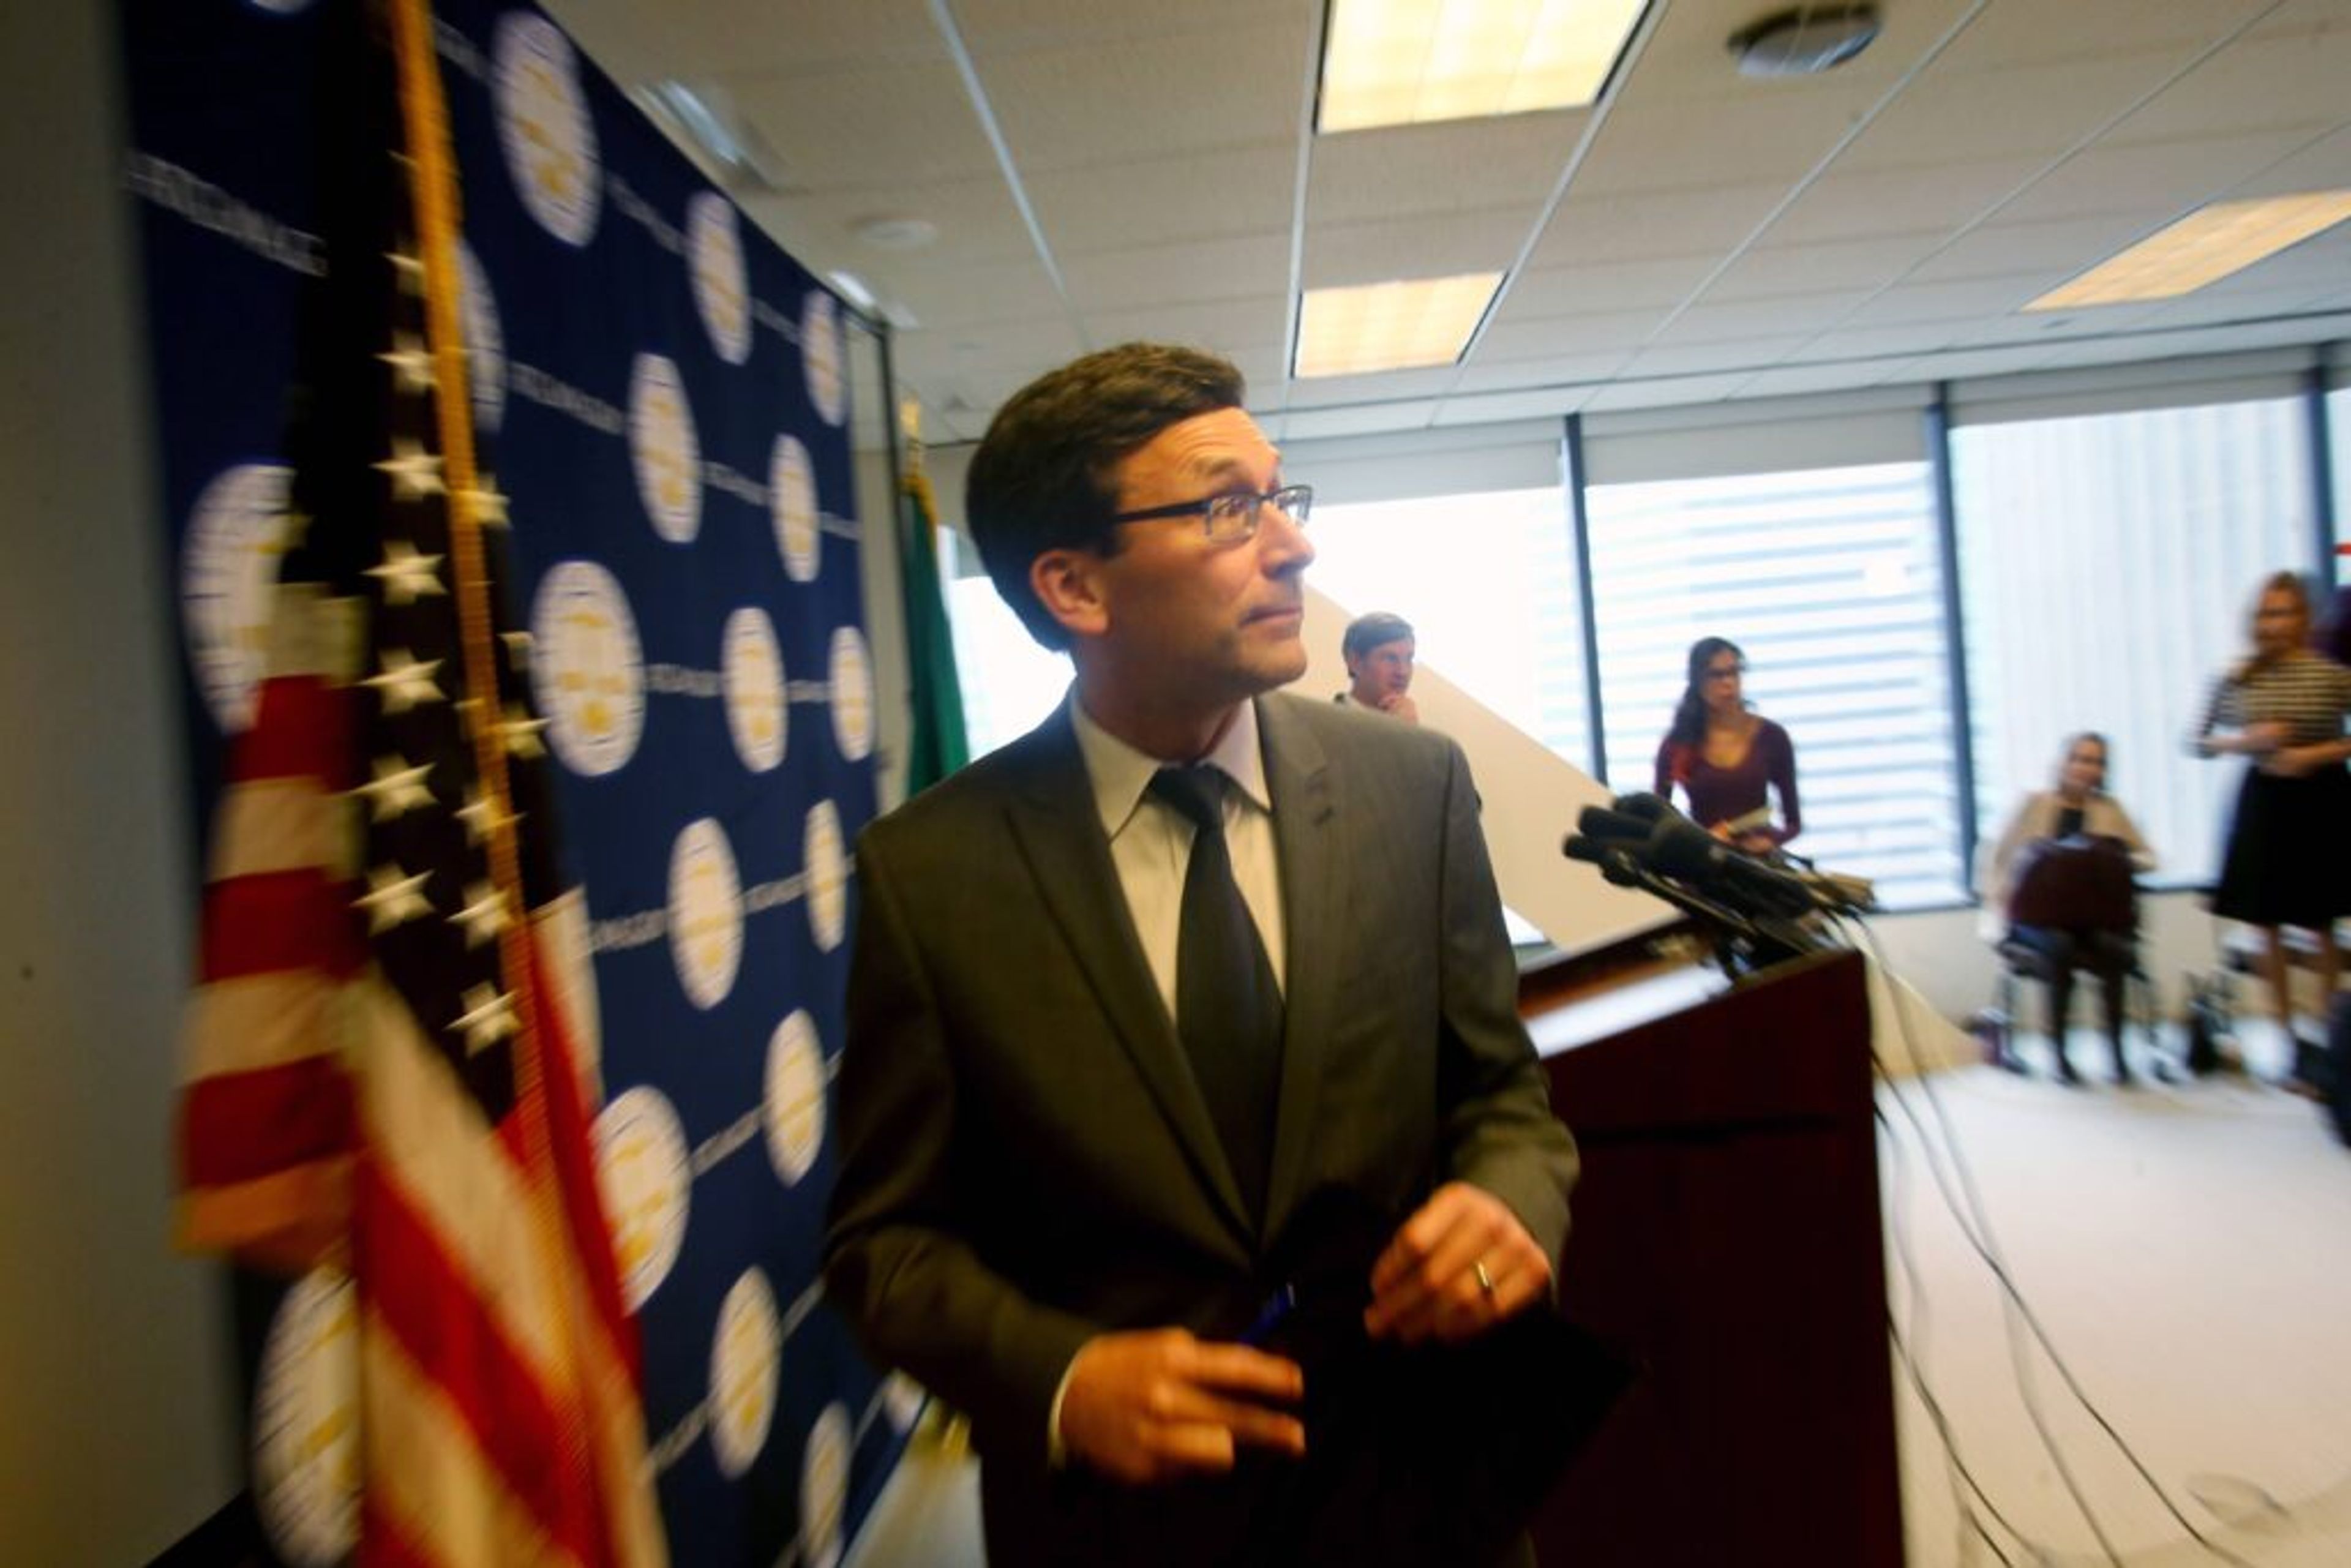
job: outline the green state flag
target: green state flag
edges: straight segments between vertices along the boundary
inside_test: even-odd
[[[936,510],[928,477],[917,468],[904,480],[901,575],[909,662],[912,727],[906,786],[910,796],[956,771],[968,760],[968,745],[953,642],[946,610],[935,541]]]

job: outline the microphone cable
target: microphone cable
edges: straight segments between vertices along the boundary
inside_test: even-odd
[[[1944,1205],[1963,1237],[2000,1286],[2003,1295],[2003,1322],[2023,1404],[2059,1475],[2110,1563],[2121,1568],[2122,1561],[2085,1498],[2049,1429],[2014,1327],[2021,1317],[2074,1398],[2125,1458],[2177,1523],[2207,1552],[2237,1568],[2254,1568],[2252,1563],[2211,1540],[2183,1511],[2085,1390],[2015,1281],[1998,1249],[1972,1172],[1916,1040],[1906,999],[1894,987],[1874,933],[1859,918],[1841,917],[1858,931],[1863,949],[1889,981],[1887,989],[1913,1078],[1919,1083],[1941,1134],[1945,1153],[1965,1197],[1968,1213],[1963,1214],[1926,1128],[1872,1044],[1873,1060],[1892,1100],[1912,1127]]]

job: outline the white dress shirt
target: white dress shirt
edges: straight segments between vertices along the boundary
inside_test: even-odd
[[[1284,929],[1272,812],[1254,704],[1244,702],[1215,747],[1205,757],[1167,761],[1152,758],[1103,729],[1088,716],[1073,689],[1070,700],[1072,723],[1134,928],[1171,1019],[1175,1013],[1182,894],[1195,827],[1178,810],[1146,792],[1154,776],[1163,767],[1195,762],[1217,767],[1234,785],[1224,792],[1225,831],[1235,879],[1259,931],[1278,985],[1286,985]]]

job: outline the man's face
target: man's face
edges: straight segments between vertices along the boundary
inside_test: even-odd
[[[1294,680],[1305,672],[1301,575],[1314,553],[1301,527],[1285,515],[1265,506],[1251,538],[1211,542],[1197,515],[1119,524],[1122,549],[1095,562],[1102,619],[1093,648],[1123,689],[1158,700],[1214,706],[1238,701]],[[1268,492],[1280,484],[1279,455],[1244,410],[1224,408],[1168,426],[1114,469],[1117,509],[1125,511],[1202,499],[1230,492]]]
[[[1351,695],[1355,701],[1368,706],[1379,706],[1388,698],[1403,695],[1408,689],[1414,674],[1416,641],[1407,636],[1377,644],[1346,661],[1352,682]]]

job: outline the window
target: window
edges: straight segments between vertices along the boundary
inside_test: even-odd
[[[942,529],[940,563],[961,688],[969,755],[975,759],[1020,737],[1044,719],[1066,693],[1073,674],[1068,657],[1041,647],[997,592],[992,580],[979,568],[975,549],[962,536]]]
[[[1401,615],[1415,627],[1417,659],[1580,768],[1589,764],[1576,566],[1565,497],[1554,487],[1318,507],[1311,531],[1318,556],[1308,581],[1354,614],[1384,609]]]
[[[1609,783],[1619,791],[1650,789],[1657,750],[1685,685],[1687,648],[1701,636],[1727,636],[1748,655],[1747,695],[1759,712],[1784,725],[1795,745],[1804,833],[1794,847],[1827,869],[1872,878],[1886,908],[1917,907],[1962,897],[1939,549],[1925,463],[1909,461],[1783,473],[1593,485],[1586,496]]]
[[[2110,789],[2162,860],[2158,883],[2189,886],[2210,882],[2239,764],[2193,759],[2183,748],[2220,669],[2245,651],[2247,606],[2261,578],[2278,569],[2314,567],[2308,419],[2299,398],[2276,399],[1958,427],[1952,444],[1980,836],[1995,839],[2023,791],[2048,787],[2064,736],[2091,728],[2111,737]]]

